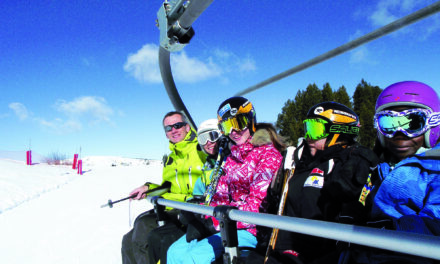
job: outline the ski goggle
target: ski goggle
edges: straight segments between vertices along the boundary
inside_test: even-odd
[[[168,132],[172,131],[172,128],[177,129],[179,129],[188,124],[185,122],[177,122],[177,123],[170,125],[165,126],[164,128],[166,132]]]
[[[238,115],[231,118],[224,120],[223,120],[219,123],[219,127],[223,134],[227,136],[233,131],[231,130],[241,131],[247,128],[249,124],[249,119],[244,115]]]
[[[326,124],[328,124],[328,122],[322,119],[317,118],[315,119],[306,119],[303,121],[305,133],[305,138],[307,139],[308,138],[312,140],[317,140],[325,138],[330,134],[326,131]]]
[[[385,137],[392,138],[398,131],[411,138],[419,136],[423,134],[431,127],[436,126],[440,124],[440,113],[432,113],[430,110],[417,108],[418,109],[410,109],[399,112],[388,110],[381,111],[375,114],[374,121],[374,125],[376,129],[382,133]]]
[[[206,145],[208,141],[212,142],[216,142],[220,137],[221,135],[218,131],[214,130],[212,131],[210,131],[204,132],[198,135],[198,143],[202,145]]]

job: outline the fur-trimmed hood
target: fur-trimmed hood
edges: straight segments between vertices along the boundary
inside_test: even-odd
[[[253,137],[250,142],[252,144],[255,146],[261,146],[269,144],[273,143],[272,142],[270,137],[270,133],[265,129],[259,129],[254,133]]]

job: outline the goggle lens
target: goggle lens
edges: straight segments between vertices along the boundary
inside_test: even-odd
[[[186,125],[188,123],[182,122],[177,122],[177,123],[170,125],[165,126],[164,128],[166,132],[168,132],[172,131],[172,128],[179,129]]]
[[[244,115],[240,115],[224,120],[223,120],[219,123],[219,127],[224,134],[224,135],[228,136],[232,131],[232,130],[241,131],[247,128],[249,124],[249,122],[248,118]]]
[[[221,136],[219,132],[217,131],[207,131],[209,132],[205,132],[198,135],[198,143],[202,145],[206,145],[208,141],[212,142],[216,142],[220,137]]]
[[[325,138],[330,134],[326,132],[325,126],[328,122],[322,119],[307,119],[303,121],[305,133],[305,138],[307,139],[308,138],[312,140],[318,140],[320,139]]]
[[[391,138],[399,131],[409,137],[415,137],[419,136],[423,134],[429,129],[429,125],[427,125],[427,121],[430,116],[430,111],[425,109],[410,109],[400,112],[396,112],[391,110],[387,110],[379,112],[375,115],[375,127],[385,136]]]

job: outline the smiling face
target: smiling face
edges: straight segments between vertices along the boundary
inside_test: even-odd
[[[248,128],[245,129],[241,131],[237,131],[233,129],[231,133],[229,134],[229,138],[237,144],[235,145],[241,145],[245,143],[248,139],[250,136],[250,132]]]
[[[210,155],[214,155],[215,154],[215,150],[217,142],[212,142],[208,140],[206,144],[204,145],[203,146],[204,150]]]
[[[396,134],[391,138],[384,137],[384,146],[389,156],[389,162],[397,163],[409,156],[414,154],[423,146],[424,142],[424,134],[416,137],[411,138],[405,135],[401,132],[396,132]],[[387,110],[391,110],[399,112],[405,110],[414,108],[407,106],[401,106],[397,107],[388,108]]]
[[[187,134],[190,130],[190,126],[187,124],[177,129],[173,127],[170,131],[166,132],[166,136],[173,144],[177,143],[181,141],[185,138]],[[166,117],[164,120],[163,125],[165,127],[169,125],[173,125],[177,123],[182,122],[182,117],[177,114]]]

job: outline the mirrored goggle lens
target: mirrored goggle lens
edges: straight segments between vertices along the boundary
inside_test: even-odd
[[[188,123],[182,122],[177,122],[177,123],[170,125],[165,126],[164,128],[166,132],[169,132],[173,129],[171,128],[179,129],[186,125]]]
[[[226,136],[230,134],[232,130],[241,131],[248,127],[249,123],[249,121],[247,117],[243,115],[239,115],[232,118],[227,119],[220,122],[219,126],[221,130]]]
[[[210,132],[205,132],[198,135],[198,140],[199,144],[203,145],[207,144],[208,139],[211,142],[216,142],[220,137],[221,136],[219,132],[217,131],[208,131]]]
[[[329,134],[326,132],[325,127],[326,121],[321,119],[307,119],[303,121],[305,133],[305,138],[307,139],[308,138],[312,140],[318,140],[327,137]]]
[[[421,135],[426,132],[429,127],[427,125],[427,121],[429,114],[421,109],[411,109],[400,112],[396,112],[388,110],[379,112],[375,116],[375,126],[381,133],[387,137],[393,137],[398,130],[409,137],[416,137]]]

